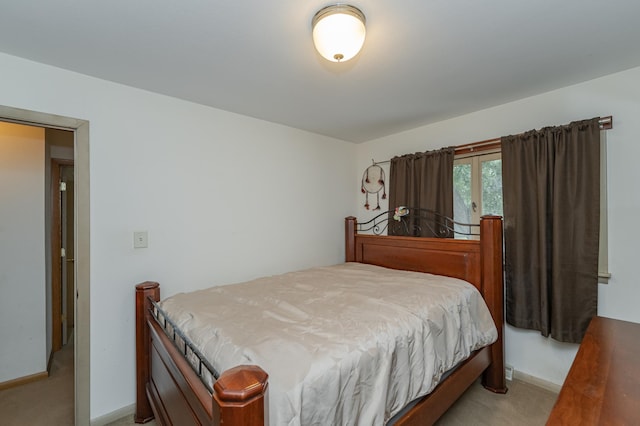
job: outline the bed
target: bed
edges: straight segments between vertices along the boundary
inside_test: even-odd
[[[479,239],[431,238],[383,235],[386,227],[402,225],[410,232],[409,226],[416,226],[410,217],[398,217],[396,212],[396,220],[392,219],[393,212],[382,214],[364,227],[353,217],[345,218],[345,232],[346,262],[405,271],[422,272],[460,279],[472,284],[480,292],[497,330],[495,342],[474,351],[446,375],[429,394],[412,403],[393,419],[395,425],[432,425],[466,389],[481,376],[484,387],[496,393],[505,393],[507,389],[504,374],[502,255],[502,219],[496,216],[484,216],[479,226]],[[136,333],[137,395],[135,419],[137,423],[144,423],[154,418],[159,424],[254,425],[269,424],[269,370],[258,365],[240,365],[218,372],[211,361],[191,341],[172,320],[159,313],[160,288],[158,283],[146,282],[136,286]],[[440,228],[440,234],[450,235],[453,225]],[[371,233],[362,233],[362,229],[370,229]]]

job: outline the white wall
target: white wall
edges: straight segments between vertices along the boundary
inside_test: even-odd
[[[640,236],[637,224],[637,213],[640,209],[640,193],[635,186],[640,180],[640,168],[637,163],[640,153],[640,119],[640,67],[627,71],[441,122],[365,143],[357,146],[357,168],[360,174],[370,164],[372,158],[378,161],[387,160],[396,155],[485,140],[551,125],[558,125],[598,116],[613,115],[613,129],[607,131],[608,159],[609,269],[612,275],[608,285],[599,285],[599,315],[640,323],[640,286],[637,279],[637,260],[635,243]],[[541,337],[537,332],[520,330],[508,326],[506,332],[506,362],[524,373],[558,384],[562,383],[577,350],[577,345],[559,343],[554,340]],[[365,211],[363,197],[358,196],[358,218],[371,218],[374,213]],[[389,206],[385,203],[383,209]]]
[[[46,347],[45,258],[45,155],[44,130],[36,128],[0,122],[0,343],[0,383],[45,371],[47,359]]]
[[[88,120],[90,125],[91,235],[91,418],[96,418],[134,403],[134,284],[146,280],[158,280],[162,285],[163,295],[321,264],[333,264],[344,260],[343,217],[353,213],[353,189],[347,184],[354,181],[355,146],[345,142],[64,71],[0,53],[2,105]],[[149,249],[133,249],[133,232],[141,229],[149,232]]]

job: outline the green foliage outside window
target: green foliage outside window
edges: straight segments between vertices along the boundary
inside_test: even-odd
[[[482,162],[482,214],[485,215],[490,214],[503,216],[502,183],[502,174],[501,159]]]
[[[493,214],[503,216],[502,189],[502,174],[501,159],[493,154],[494,159],[490,159],[485,156],[474,157],[472,161],[461,162],[454,165],[453,173],[454,187],[454,217],[457,222],[464,223],[478,223],[481,215]],[[474,194],[477,189],[482,194]],[[472,205],[474,201],[480,205]],[[475,212],[472,207],[476,207]]]

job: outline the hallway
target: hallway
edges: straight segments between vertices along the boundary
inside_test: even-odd
[[[50,376],[46,379],[30,383],[13,388],[0,391],[0,423],[4,426],[20,426],[31,425],[38,426],[43,425],[70,426],[74,424],[73,418],[74,414],[73,400],[74,396],[74,382],[73,378],[74,370],[74,347],[71,342],[54,354],[51,369]]]

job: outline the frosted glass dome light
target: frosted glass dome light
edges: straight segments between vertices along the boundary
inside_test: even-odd
[[[313,34],[313,41],[318,52],[325,58],[330,61],[337,62],[344,62],[354,57],[362,48],[365,38],[366,33],[365,24],[365,16],[359,9],[353,6],[342,4],[335,4],[324,8],[317,12],[313,18],[312,22]]]

